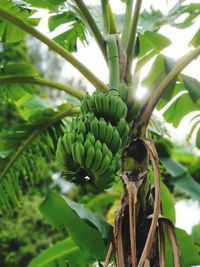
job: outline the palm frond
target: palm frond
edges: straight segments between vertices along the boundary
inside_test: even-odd
[[[10,130],[2,132],[0,135],[1,144],[0,142],[0,207],[3,212],[11,212],[14,207],[18,205],[22,195],[24,193],[31,187],[38,184],[44,178],[46,169],[45,166],[45,162],[49,163],[54,159],[55,151],[58,139],[66,130],[66,125],[61,120],[67,116],[72,116],[78,112],[79,112],[79,108],[72,108],[72,104],[69,104],[65,111],[59,112],[52,111],[45,115],[45,120],[37,117],[36,122],[28,123],[14,127]]]

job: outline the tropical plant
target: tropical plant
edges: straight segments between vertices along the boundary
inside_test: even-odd
[[[91,266],[95,264],[106,267],[113,263],[116,267],[171,266],[190,266],[200,263],[199,250],[199,242],[182,230],[175,227],[175,211],[173,197],[166,185],[174,192],[200,201],[199,168],[199,160],[195,149],[200,148],[199,111],[199,81],[182,73],[183,69],[200,54],[200,33],[198,29],[191,41],[193,49],[177,61],[163,55],[162,50],[171,44],[170,40],[158,32],[165,24],[184,29],[193,25],[200,12],[200,4],[185,4],[183,0],[176,3],[166,15],[153,8],[140,12],[142,1],[138,0],[133,4],[133,0],[122,1],[125,6],[125,14],[115,16],[108,0],[102,0],[100,6],[90,6],[81,0],[64,1],[2,0],[0,4],[0,36],[2,43],[19,43],[29,34],[35,37],[74,66],[95,88],[95,92],[91,95],[57,81],[41,78],[35,66],[25,61],[11,61],[1,65],[1,96],[15,105],[22,119],[21,123],[0,132],[1,159],[0,164],[0,204],[2,212],[12,214],[13,209],[20,204],[23,193],[40,183],[45,178],[46,162],[50,165],[57,159],[58,167],[62,172],[63,178],[77,185],[80,191],[75,198],[78,203],[51,191],[39,209],[54,226],[67,228],[69,237],[44,251],[29,263],[28,267],[41,266],[63,266],[64,262],[69,266]],[[88,34],[94,38],[108,66],[109,85],[102,81],[85,65],[71,54],[77,50],[77,41],[88,43]],[[157,119],[152,112],[156,109],[162,111],[164,120],[177,127],[185,116],[190,114],[191,118],[187,139],[196,141],[192,149],[176,144],[161,120]],[[77,99],[74,103],[67,102],[53,109],[36,94],[39,85],[61,90]],[[32,17],[38,7],[48,10],[48,25],[51,32],[55,32],[55,37],[51,40],[35,27],[40,20]],[[149,97],[137,100],[137,90],[141,84],[147,86]],[[143,68],[153,59],[151,69],[144,79],[139,79]],[[180,23],[175,19],[184,17]]]
[[[42,202],[42,198],[39,194],[35,194],[31,196],[24,196],[24,202],[23,209],[15,211],[14,215],[12,220],[8,217],[1,216],[1,224],[0,229],[1,233],[0,238],[0,246],[1,250],[0,257],[1,266],[4,267],[14,266],[17,267],[27,266],[31,259],[35,257],[42,251],[65,237],[67,233],[65,229],[59,231],[53,226],[49,224],[45,220],[40,212],[39,213],[38,206]]]

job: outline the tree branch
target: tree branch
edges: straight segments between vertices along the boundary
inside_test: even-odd
[[[80,72],[90,83],[94,85],[95,88],[100,88],[100,90],[105,91],[107,90],[107,86],[93,74],[90,70],[74,57],[66,50],[55,42],[47,37],[43,34],[31,26],[30,26],[20,19],[6,11],[1,8],[0,9],[0,16],[5,19],[12,23],[16,26],[35,37],[45,44],[51,49],[60,55],[73,65],[76,69],[80,71]]]
[[[106,46],[105,41],[101,33],[89,11],[87,7],[82,0],[72,0],[75,2],[79,9],[81,13],[84,17],[87,23],[99,46],[105,59],[106,61],[107,59],[106,50]]]
[[[158,102],[165,91],[169,85],[181,72],[184,68],[200,54],[200,46],[199,46],[193,50],[179,60],[175,68],[171,71],[169,73],[162,81],[159,85],[155,91],[155,92],[147,101],[142,108],[141,112],[136,121],[135,126],[143,132],[145,132],[150,118],[155,107]]]
[[[135,6],[132,21],[131,26],[130,33],[128,41],[127,50],[127,59],[126,76],[126,80],[129,81],[131,80],[131,70],[133,57],[135,49],[136,35],[137,30],[137,26],[140,10],[142,2],[142,0],[137,0]]]
[[[77,89],[75,89],[72,87],[55,81],[39,78],[41,77],[30,77],[22,76],[14,77],[11,76],[7,77],[0,77],[0,83],[5,84],[15,83],[32,84],[37,84],[46,86],[58,89],[59,90],[64,91],[72,96],[73,96],[80,100],[83,99],[86,94],[86,93]]]

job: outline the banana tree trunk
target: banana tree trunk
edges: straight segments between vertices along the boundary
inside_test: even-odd
[[[153,238],[151,247],[148,258],[144,263],[140,261],[147,239],[151,225],[151,219],[146,218],[153,213],[154,199],[154,192],[150,188],[148,164],[149,160],[149,156],[148,151],[141,138],[141,129],[137,129],[137,126],[135,125],[134,133],[129,144],[125,149],[122,155],[122,168],[123,170],[122,177],[124,188],[123,195],[121,201],[121,205],[115,217],[114,238],[113,244],[115,252],[116,267],[134,267],[138,266],[141,267],[145,266],[154,267],[159,267],[159,258],[158,243],[157,230]],[[119,57],[120,67],[120,79],[126,81],[126,69],[126,57],[123,49],[118,40]]]

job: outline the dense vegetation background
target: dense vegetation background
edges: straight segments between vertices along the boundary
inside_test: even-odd
[[[102,233],[92,220],[91,214],[81,213],[78,206],[74,208],[70,201],[68,205],[77,214],[73,226],[62,227],[47,213],[51,211],[55,213],[60,204],[58,194],[64,195],[96,213],[102,219],[113,225],[115,213],[120,204],[120,199],[122,192],[122,184],[118,176],[112,188],[97,195],[87,193],[81,188],[64,181],[60,170],[55,159],[55,154],[58,138],[70,127],[71,117],[66,114],[72,108],[80,104],[79,100],[66,93],[65,88],[52,89],[56,85],[44,83],[39,85],[30,80],[40,78],[47,80],[54,80],[79,89],[83,92],[87,91],[82,81],[73,79],[66,74],[66,79],[60,76],[63,66],[63,60],[51,51],[44,52],[38,40],[24,34],[1,16],[0,35],[1,39],[0,60],[1,69],[0,80],[0,121],[1,125],[0,140],[0,168],[1,172],[0,181],[0,201],[2,208],[0,215],[0,267],[47,266],[63,266],[63,259],[69,259],[69,266],[77,267],[92,266],[103,250],[93,255],[87,255],[93,250],[92,243],[84,248],[85,239],[92,230]],[[162,181],[161,185],[163,214],[175,224],[176,219],[175,210],[175,202],[180,199],[191,199],[200,201],[200,156],[199,102],[200,96],[199,92],[200,84],[198,80],[182,74],[168,86],[168,90],[160,100],[156,108],[162,111],[162,119],[152,116],[149,126],[148,137],[154,140],[159,156]],[[152,94],[159,83],[163,80],[176,64],[173,58],[164,56],[161,51],[170,45],[170,40],[158,31],[167,24],[183,30],[197,24],[195,34],[191,41],[190,45],[197,48],[200,44],[200,32],[198,27],[200,8],[200,4],[188,4],[183,1],[178,1],[166,16],[158,10],[142,10],[139,21],[137,44],[135,54],[137,75],[146,63],[152,60],[151,69],[140,82],[143,86],[147,87]],[[54,40],[65,49],[70,52],[77,52],[77,42],[83,42],[86,46],[90,31],[86,30],[87,25],[79,13],[68,5],[68,1],[56,1],[46,0],[40,3],[32,0],[22,1],[17,1],[18,7],[25,14],[21,17],[14,9],[15,1],[4,0],[0,5],[0,10],[7,9],[13,16],[25,18],[27,25],[38,25],[39,19],[28,19],[32,11],[39,7],[45,8],[49,13],[49,30],[55,33]],[[191,235],[180,229],[176,229],[184,267],[200,264],[200,224],[194,226]],[[175,142],[172,133],[164,122],[170,123],[174,127],[178,127],[184,117],[190,113],[190,118],[187,135],[182,143]],[[55,192],[55,198],[49,199],[49,207],[45,207],[42,215],[38,207],[50,192]],[[99,28],[103,27],[97,11],[99,7],[94,6],[90,8]],[[166,240],[167,260],[166,265],[172,267],[169,245]],[[123,22],[123,15],[118,15],[116,19],[120,30]],[[175,19],[185,14],[189,15],[179,23]],[[153,171],[150,165],[150,176],[153,185]],[[71,213],[63,208],[66,218]],[[45,253],[46,248],[53,248],[49,252]],[[69,232],[75,242],[68,238]],[[54,224],[49,224],[44,215]],[[61,247],[53,249],[56,243]],[[174,103],[168,104],[173,97]],[[61,31],[54,31],[61,26]],[[43,251],[42,257],[36,258]],[[53,202],[56,208],[50,207]],[[13,177],[18,182],[14,184]],[[70,248],[76,252],[71,253]]]

